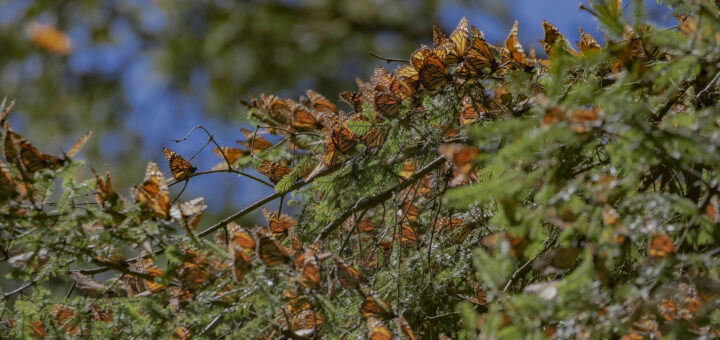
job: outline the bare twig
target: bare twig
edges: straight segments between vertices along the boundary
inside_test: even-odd
[[[347,209],[336,219],[325,227],[318,235],[314,243],[316,243],[325,238],[353,214],[358,211],[368,209],[393,197],[395,193],[401,191],[422,178],[423,176],[445,163],[445,159],[442,155],[434,160],[404,181],[378,194],[361,198],[351,207]]]
[[[390,58],[384,57],[372,52],[369,52],[369,56],[370,55],[374,57],[387,62],[387,63],[396,62],[403,62],[407,63],[410,61],[405,59],[400,59]]]
[[[696,98],[697,99],[701,97],[701,95],[708,91],[720,77],[720,71],[718,71],[711,81],[707,84],[707,86],[697,93]]]
[[[264,198],[226,218],[197,234],[197,237],[203,237],[209,235],[216,230],[224,227],[229,223],[246,215],[268,203],[280,197],[288,192],[296,190],[311,183],[317,178],[325,175],[337,169],[340,165],[337,165],[324,170],[312,177],[304,181],[299,182],[295,184],[285,193],[275,193]],[[88,275],[102,273],[111,270],[116,270],[122,272],[129,271],[125,266],[106,263],[96,263],[94,260],[93,262],[101,267],[98,268],[73,270],[77,272]],[[135,257],[127,260],[121,264],[128,265],[144,258],[163,253],[165,249],[162,248],[147,254]]]

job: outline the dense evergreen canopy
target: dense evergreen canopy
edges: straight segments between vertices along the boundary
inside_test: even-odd
[[[435,28],[432,47],[421,46],[407,60],[387,59],[392,71],[380,67],[354,91],[340,92],[343,107],[311,90],[296,100],[266,94],[244,101],[256,130],[246,131],[240,147],[219,145],[205,126],[190,132],[207,136],[205,152],[215,152],[219,162],[213,169],[196,169],[190,156],[164,149],[170,179],[154,161],[147,164],[144,181],[127,190],[112,186],[113,169],[82,179],[83,162],[73,158],[88,136],[60,156],[42,154],[7,123],[13,102],[3,102],[3,159],[0,177],[0,247],[17,288],[3,293],[0,331],[3,336],[41,338],[54,336],[216,338],[454,338],[567,338],[720,337],[720,241],[718,187],[720,163],[720,0],[690,2],[674,1],[678,26],[660,29],[646,23],[641,2],[632,2],[626,16],[621,1],[597,1],[585,9],[604,26],[604,40],[584,34],[576,49],[550,22],[543,23],[545,60],[522,48],[517,39],[517,25],[498,46],[486,41],[481,31],[463,19],[449,35]],[[168,194],[168,186],[192,186],[195,178],[227,171],[274,187],[275,193],[211,225],[197,225],[205,206],[204,199]],[[238,219],[269,204],[278,210],[264,210],[265,225],[238,225]],[[282,213],[288,204],[300,208],[294,217]],[[246,172],[255,167],[264,179]]]

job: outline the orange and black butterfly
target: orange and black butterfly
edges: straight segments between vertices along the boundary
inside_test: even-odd
[[[286,101],[274,95],[261,94],[261,96],[263,103],[261,107],[265,113],[273,119],[281,123],[286,123],[290,112],[290,108]]]
[[[249,255],[255,251],[256,247],[256,243],[254,239],[247,232],[240,230],[234,230],[232,236],[232,241],[235,245],[239,246]]]
[[[273,184],[277,184],[282,178],[291,172],[291,169],[290,169],[275,162],[265,161],[256,169],[259,173],[267,177]]]
[[[306,94],[310,100],[312,109],[317,113],[322,113],[327,112],[334,113],[338,113],[338,109],[337,106],[315,91],[310,89],[306,90]]]
[[[543,40],[538,40],[540,44],[550,58],[556,45],[562,50],[567,53],[571,55],[577,56],[580,54],[573,49],[568,41],[557,28],[545,19],[542,23],[544,35]]]
[[[389,304],[382,299],[369,294],[364,299],[361,305],[360,311],[363,318],[375,317],[383,319],[390,319],[395,316]]]
[[[333,126],[331,134],[327,137],[325,148],[324,163],[327,167],[340,163],[340,156],[350,151],[355,146],[357,142],[354,138],[354,134],[342,123]]]
[[[483,73],[488,68],[492,73],[498,66],[498,65],[492,52],[491,47],[486,41],[483,34],[475,26],[471,26],[470,32],[471,44],[469,49],[465,57],[465,67],[469,66],[470,68],[479,73]]]
[[[399,329],[404,333],[405,333],[410,340],[416,340],[416,338],[409,324],[405,318],[401,315],[395,318],[395,321],[398,328]]]
[[[231,269],[234,277],[237,282],[242,281],[246,274],[250,272],[251,268],[251,264],[250,259],[246,253],[243,250],[237,249],[235,245],[231,243],[231,249],[230,253],[232,256],[232,264]]]
[[[581,36],[581,42],[576,42],[576,46],[577,46],[581,53],[583,53],[595,50],[599,50],[601,46],[595,39],[594,37],[587,32],[583,31],[582,28],[579,28]]]
[[[267,222],[270,230],[273,235],[278,241],[283,241],[288,235],[290,227],[291,229],[297,222],[293,218],[287,215],[283,214],[279,215],[268,210],[263,208],[262,211],[263,215]]]
[[[379,127],[372,127],[364,134],[360,137],[360,141],[368,147],[371,148],[377,148],[381,146],[384,142],[386,137],[386,133],[384,129]]]
[[[9,129],[9,123],[5,122],[5,134],[4,149],[6,160],[31,173],[45,169],[55,169],[63,164],[64,160],[54,156],[40,153],[36,148],[21,136]]]
[[[361,93],[357,92],[347,91],[342,91],[339,95],[340,99],[341,99],[352,106],[354,112],[361,112],[362,98],[362,97]]]
[[[96,180],[96,189],[94,195],[95,200],[97,204],[101,209],[105,209],[105,202],[109,202],[111,206],[115,204],[119,198],[119,195],[113,191],[110,177],[109,170],[106,166],[105,175],[102,179],[95,171],[91,169],[94,176]]]
[[[518,21],[516,20],[509,34],[504,43],[503,58],[503,63],[511,63],[519,67],[524,70],[528,71],[532,69],[532,65],[526,57],[524,50],[517,37],[518,31]]]
[[[378,319],[370,316],[367,320],[368,333],[367,340],[389,340],[393,339],[392,333],[390,331],[387,327],[382,321]]]
[[[404,246],[411,247],[418,247],[419,243],[418,236],[414,230],[409,224],[403,223],[401,227],[400,233],[395,235],[397,240],[399,240]]]
[[[385,68],[378,66],[373,73],[371,80],[373,91],[373,96],[375,107],[378,113],[384,116],[392,116],[398,113],[401,107],[401,98],[399,97],[392,91],[393,77]]]
[[[420,80],[418,71],[411,65],[405,65],[395,70],[395,76],[399,79],[403,81],[407,86],[412,88],[416,88]]]
[[[350,266],[347,266],[340,261],[337,257],[335,260],[336,268],[336,272],[337,278],[341,285],[343,287],[347,289],[356,289],[360,288],[360,284],[363,280],[362,274],[356,269]]]
[[[68,160],[74,158],[82,147],[83,147],[90,138],[92,135],[92,131],[89,131],[78,140],[71,148],[68,152],[64,153],[64,156],[66,160]]]
[[[163,219],[168,219],[169,203],[169,197],[167,183],[164,175],[155,162],[150,161],[147,166],[144,180],[140,186],[135,186],[131,187],[131,193],[135,201],[139,203],[146,209]]]
[[[174,178],[178,181],[187,180],[197,169],[189,161],[185,160],[182,156],[167,148],[163,148],[162,151],[170,167],[171,172]]]
[[[291,99],[287,100],[291,109],[291,114],[290,119],[292,128],[296,131],[312,131],[317,129],[321,129],[323,125],[320,119],[307,108]]]
[[[461,144],[443,144],[439,146],[439,153],[454,164],[455,168],[461,173],[467,175],[473,168],[472,160],[480,154],[481,150],[472,146]]]
[[[286,249],[279,244],[268,232],[266,229],[259,229],[257,233],[258,242],[257,243],[257,253],[261,260],[268,266],[275,266],[286,263],[290,263],[291,259],[288,254]]]
[[[319,287],[320,277],[320,270],[313,250],[308,250],[303,258],[303,262],[300,267],[301,273],[300,277],[297,280],[305,287],[309,289],[316,289]],[[299,261],[295,260],[296,264]]]
[[[467,17],[463,17],[460,21],[455,29],[451,34],[449,39],[452,44],[452,48],[445,57],[445,62],[448,64],[457,64],[463,61],[466,53],[467,53],[470,43],[469,38],[469,25]]]
[[[444,55],[442,59],[435,51],[431,50],[426,47],[422,47],[412,54],[411,58],[411,62],[413,62],[413,66],[418,72],[420,84],[425,88],[431,91],[435,91],[450,81],[452,78],[444,61]]]
[[[675,251],[674,246],[671,238],[667,235],[663,233],[655,233],[651,238],[648,247],[647,251],[649,256],[656,258],[665,258],[671,255]]]

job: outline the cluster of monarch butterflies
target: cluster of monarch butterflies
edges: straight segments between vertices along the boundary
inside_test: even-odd
[[[89,139],[93,133],[88,132],[77,141],[67,152],[63,151],[60,157],[39,152],[32,144],[20,135],[12,130],[7,119],[14,102],[6,103],[5,98],[0,105],[0,125],[2,129],[4,158],[7,164],[0,160],[0,202],[10,199],[22,200],[30,198],[34,177],[36,172],[47,169],[52,170],[68,164],[74,158]],[[19,178],[14,178],[11,173],[8,164],[14,167],[20,174]]]
[[[438,217],[432,226],[421,226],[421,215],[444,180],[428,173],[419,183],[398,193],[399,197],[419,197],[403,200],[397,212],[397,227],[389,238],[378,238],[380,218],[371,211],[366,218],[357,221],[350,217],[343,225],[346,232],[358,234],[360,241],[377,245],[364,250],[355,244],[350,245],[350,251],[362,255],[352,263],[335,254],[321,252],[319,243],[304,248],[298,237],[297,223],[292,217],[263,209],[267,226],[246,229],[230,222],[227,236],[217,233],[217,243],[228,248],[229,262],[215,263],[190,248],[183,249],[183,264],[174,269],[177,280],[166,286],[149,279],[124,277],[121,284],[130,297],[168,291],[174,304],[188,300],[210,280],[210,273],[228,271],[232,280],[241,281],[257,266],[288,268],[298,289],[285,291],[284,304],[276,320],[282,326],[267,337],[286,336],[280,329],[287,329],[295,336],[312,336],[325,322],[325,317],[313,305],[308,295],[315,291],[332,296],[339,286],[362,297],[358,312],[366,320],[370,339],[392,339],[387,322],[394,319],[398,329],[411,339],[416,339],[407,321],[370,288],[361,271],[376,266],[378,262],[373,256],[376,250],[388,255],[395,242],[411,250],[426,246],[425,233],[453,234],[451,242],[462,243],[474,227],[473,222],[456,215]],[[245,103],[254,118],[266,125],[262,130],[277,135],[292,137],[290,147],[309,150],[319,143],[324,145],[319,162],[322,166],[331,167],[342,162],[356,145],[363,144],[372,150],[382,147],[389,129],[383,120],[396,118],[407,103],[415,110],[421,110],[417,99],[424,93],[438,93],[452,85],[460,87],[513,70],[525,72],[541,72],[550,62],[536,57],[533,50],[527,55],[517,38],[518,26],[516,21],[503,45],[491,46],[480,31],[463,18],[449,36],[435,27],[432,47],[423,46],[411,54],[408,64],[400,66],[392,73],[382,67],[377,67],[368,82],[358,81],[359,92],[344,91],[339,95],[353,110],[347,114],[317,92],[310,90],[297,101],[264,94]],[[148,162],[143,182],[131,188],[131,194],[144,213],[144,217],[178,221],[194,229],[205,206],[201,198],[172,206],[168,190],[171,181],[179,182],[191,180],[198,170],[189,160],[169,149],[162,148],[172,176],[168,179],[155,162]],[[4,163],[0,163],[0,199],[25,195],[36,171],[61,167],[74,157],[90,136],[85,136],[60,157],[43,154],[10,129],[6,121],[8,109],[2,111],[5,160],[21,173],[22,182],[13,178]],[[481,153],[480,149],[460,143],[445,143],[437,149],[450,165],[444,169],[449,175],[445,187],[465,184],[476,180],[473,159]],[[213,170],[232,169],[240,158],[261,154],[275,145],[259,132],[243,129],[239,147],[219,147],[212,150],[222,161]],[[561,33],[548,22],[543,22],[545,37],[539,43],[550,57],[557,52],[579,57],[602,47],[590,34],[581,30],[581,40],[575,50]],[[457,117],[460,125],[472,124],[480,117],[498,109],[499,103],[479,103],[471,96],[463,96]],[[97,186],[93,197],[100,208],[110,210],[120,201],[107,172],[102,176],[95,174]],[[263,160],[256,170],[276,185],[292,171],[287,160]],[[503,232],[483,238],[482,246],[492,248],[507,240],[513,255],[521,256],[529,243],[525,239]],[[667,234],[652,235],[648,249],[648,257],[661,259],[670,256],[675,250]],[[645,48],[639,34],[627,29],[628,58],[657,59],[657,53]],[[130,269],[153,278],[168,275],[149,259],[133,262]],[[471,282],[473,294],[459,294],[460,298],[477,305],[486,304],[485,293],[478,284]],[[407,180],[420,166],[410,159],[406,160],[397,176]],[[372,126],[364,134],[356,135],[348,126],[353,121],[369,122]],[[97,287],[100,283],[80,276],[80,287]],[[60,308],[57,314],[66,319],[71,312]],[[105,262],[122,260],[112,256],[101,258]],[[607,72],[617,72],[625,59]],[[502,98],[502,90],[495,89],[494,98]],[[184,328],[175,333],[189,336],[189,330]],[[548,120],[561,119],[546,114]],[[294,137],[307,136],[310,141]]]

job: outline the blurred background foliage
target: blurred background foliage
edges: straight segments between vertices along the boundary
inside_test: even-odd
[[[385,63],[368,55],[371,51],[383,56],[404,58],[421,43],[430,43],[434,23],[449,33],[461,17],[466,16],[482,30],[491,43],[503,40],[514,20],[520,20],[520,40],[526,48],[542,36],[540,21],[548,19],[573,41],[578,39],[578,25],[597,36],[597,24],[590,15],[580,14],[576,0],[537,1],[533,0],[489,1],[437,0],[364,0],[342,1],[316,0],[247,1],[79,0],[5,0],[0,3],[0,95],[18,100],[11,118],[12,126],[44,151],[57,153],[59,145],[66,147],[89,129],[96,133],[82,152],[89,165],[99,170],[109,163],[115,184],[121,190],[141,180],[147,160],[152,159],[164,164],[160,147],[167,146],[188,157],[197,151],[207,138],[196,133],[183,143],[175,144],[169,139],[183,137],[194,125],[203,124],[225,145],[233,145],[241,136],[238,129],[244,125],[246,113],[238,102],[249,93],[272,93],[293,98],[312,87],[335,102],[340,90],[355,89],[355,77],[367,79],[373,67]],[[217,213],[251,202],[271,191],[251,181],[217,175],[198,178],[187,190],[187,196],[205,196],[211,211]],[[69,38],[68,50],[52,52],[32,40],[33,28],[40,24],[56,28]],[[667,9],[647,0],[649,17],[662,25],[670,22]],[[209,168],[218,161],[207,149],[192,161],[201,169]]]

